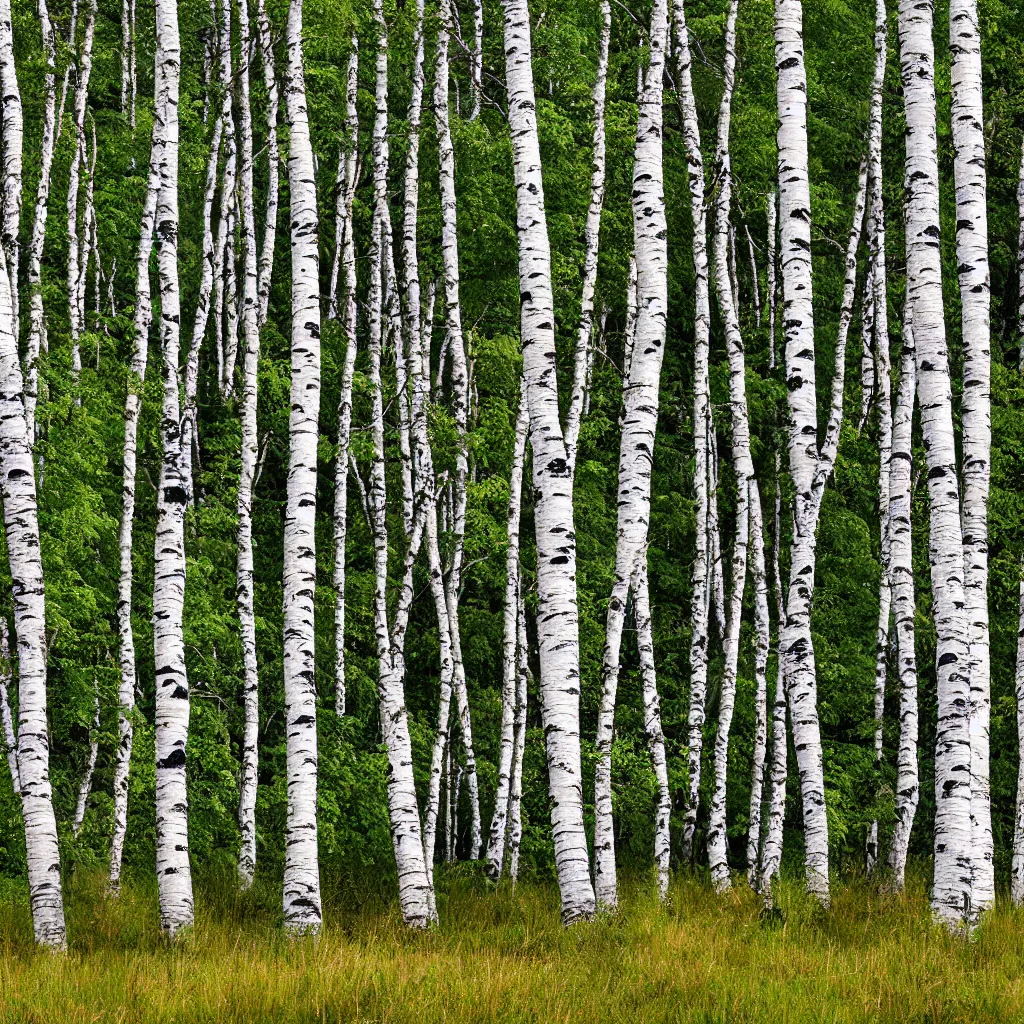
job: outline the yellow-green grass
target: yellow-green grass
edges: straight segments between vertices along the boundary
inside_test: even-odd
[[[1001,908],[986,921],[968,943],[930,926],[923,881],[916,881],[907,897],[882,896],[864,882],[837,890],[833,909],[825,914],[805,900],[796,881],[782,887],[782,921],[762,922],[757,902],[741,882],[729,896],[715,896],[697,879],[678,879],[665,909],[652,900],[646,879],[631,881],[619,913],[566,931],[560,926],[554,886],[530,883],[492,889],[480,879],[456,875],[443,880],[440,928],[417,936],[404,930],[392,899],[364,899],[361,906],[339,885],[327,901],[325,930],[320,940],[289,940],[280,932],[275,892],[269,884],[245,896],[211,882],[197,892],[197,924],[188,938],[172,946],[158,939],[155,894],[150,886],[128,886],[118,901],[105,898],[100,876],[78,875],[69,886],[70,951],[65,957],[34,951],[24,889],[0,888],[0,1020],[42,1022],[295,1022],[299,1021],[428,1022],[685,1022],[1024,1021],[1024,914]]]

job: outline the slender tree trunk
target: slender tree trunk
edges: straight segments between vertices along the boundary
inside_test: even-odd
[[[238,534],[236,585],[243,656],[243,693],[244,721],[239,806],[241,845],[238,867],[240,885],[244,889],[251,886],[256,866],[256,807],[258,772],[259,683],[255,613],[252,506],[258,450],[257,413],[260,330],[258,320],[258,281],[253,179],[253,138],[249,73],[250,27],[247,6],[243,1],[238,10],[238,17],[241,58],[238,80],[240,139],[240,197],[244,262],[242,308],[244,348],[241,399],[241,466],[237,498]]]
[[[257,0],[257,35],[262,61],[262,66],[267,99],[266,117],[267,131],[265,146],[268,162],[267,197],[264,221],[264,232],[258,268],[259,325],[262,329],[267,320],[276,238],[276,229],[279,199],[279,151],[277,129],[279,103],[271,27],[264,0]]]
[[[904,317],[901,371],[893,429],[889,494],[889,570],[892,589],[900,682],[899,739],[896,791],[896,820],[889,858],[894,892],[903,890],[910,836],[919,799],[918,750],[918,686],[915,641],[915,591],[912,542],[912,433],[916,380],[916,357],[909,303]]]
[[[1011,900],[1015,906],[1020,906],[1024,901],[1024,576],[1019,583],[1019,609],[1018,640],[1015,673],[1015,687],[1017,714],[1018,744],[1018,756],[1019,760],[1011,864]]]
[[[769,369],[774,370],[777,364],[776,313],[777,285],[776,265],[777,217],[777,193],[773,188],[767,195],[767,290],[769,342]]]
[[[290,452],[284,550],[284,675],[287,734],[288,810],[284,888],[285,927],[296,933],[318,933],[322,919],[318,862],[317,811],[317,741],[316,724],[314,598],[316,574],[315,533],[318,427],[321,370],[318,229],[314,166],[307,111],[302,52],[302,0],[291,0],[287,25],[287,61],[285,96],[290,139],[288,173],[291,201],[291,294],[292,308]]]
[[[513,767],[518,674],[518,629],[520,589],[520,529],[524,467],[529,421],[524,389],[519,405],[515,429],[515,438],[509,487],[503,641],[502,708],[497,788],[486,857],[488,875],[495,880],[500,878],[503,866],[508,828],[511,781]]]
[[[622,635],[628,598],[647,555],[651,486],[661,370],[667,327],[667,229],[664,198],[662,115],[664,61],[668,38],[668,0],[657,0],[652,8],[648,64],[644,77],[636,139],[633,178],[633,222],[638,281],[637,287],[638,305],[635,340],[624,384],[624,419],[620,447],[618,486],[618,515],[615,575],[608,609],[602,671],[602,694],[597,728],[595,786],[594,886],[598,905],[611,910],[618,904],[612,809],[611,754]]]
[[[934,915],[951,927],[958,927],[969,917],[971,894],[971,756],[968,616],[965,609],[963,544],[939,249],[939,178],[937,154],[932,3],[928,0],[901,0],[899,7],[900,58],[906,110],[907,214],[907,281],[916,350],[922,431],[927,452],[930,517],[929,550],[935,619],[938,720],[935,761],[935,862],[931,902]]]
[[[508,860],[510,878],[514,887],[518,877],[520,848],[522,835],[523,760],[525,748],[526,724],[529,670],[525,609],[522,592],[522,581],[520,577],[519,585],[517,622],[518,640],[516,683],[516,703],[509,803]]]
[[[594,327],[594,293],[597,280],[600,230],[605,191],[606,142],[605,121],[606,90],[611,26],[611,0],[601,0],[602,24],[598,48],[597,74],[592,92],[594,107],[594,121],[590,200],[584,229],[585,253],[582,275],[581,315],[578,325],[572,391],[565,427],[565,438],[571,470],[574,475],[579,434],[586,396]]]
[[[345,285],[343,321],[346,343],[338,411],[338,452],[335,465],[334,550],[335,626],[335,711],[340,716],[346,712],[345,637],[346,610],[346,551],[348,495],[347,490],[349,454],[351,445],[352,402],[354,372],[357,349],[356,318],[356,276],[353,210],[358,154],[358,115],[356,102],[358,86],[358,40],[354,35],[347,67],[346,98],[346,125],[348,137],[344,151],[344,201],[338,205],[341,216],[339,228],[342,233],[341,260],[344,267]]]
[[[814,584],[817,513],[815,483],[819,470],[815,376],[811,251],[811,227],[807,135],[807,92],[804,59],[801,0],[775,0],[775,42],[779,127],[777,132],[787,381],[788,385],[790,468],[796,493],[788,607],[780,644],[801,783],[806,851],[805,861],[808,890],[826,906],[830,902],[828,868],[828,828],[825,804],[823,759],[817,703],[817,679],[809,616]]]
[[[683,115],[693,236],[695,322],[694,329],[694,428],[695,450],[694,488],[696,501],[696,549],[692,581],[692,629],[690,651],[690,694],[688,716],[688,788],[684,814],[683,859],[691,861],[699,796],[707,685],[710,605],[709,530],[710,521],[709,490],[710,479],[709,432],[711,418],[709,364],[710,306],[704,171],[698,118],[692,84],[691,56],[683,0],[673,0],[673,14],[678,96]]]
[[[532,50],[527,0],[504,0],[506,74],[516,187],[522,339],[527,402],[530,411],[539,602],[538,616],[543,720],[545,729],[556,868],[561,898],[563,923],[570,924],[593,915],[595,903],[584,824],[579,722],[580,666],[574,519],[568,457],[558,413],[551,261],[547,229],[532,68]]]
[[[875,754],[879,777],[883,759],[883,722],[887,677],[892,597],[891,552],[889,516],[893,437],[886,267],[886,232],[882,185],[882,100],[887,57],[887,21],[885,0],[876,0],[875,63],[869,119],[868,146],[868,177],[869,185],[868,222],[869,272],[865,282],[865,293],[869,291],[873,302],[874,369],[878,399],[879,437],[879,503],[881,574],[879,589],[879,614],[876,633],[875,712]],[[871,875],[879,856],[878,824],[877,819],[870,825],[867,849],[867,870]]]
[[[153,316],[150,279],[150,262],[153,248],[156,208],[160,185],[160,163],[165,146],[166,128],[164,120],[154,119],[147,189],[141,216],[134,323],[134,345],[125,404],[125,430],[123,458],[122,513],[119,535],[119,573],[117,603],[120,677],[119,692],[119,740],[115,762],[113,792],[114,798],[109,883],[112,894],[119,891],[123,849],[127,828],[129,779],[133,739],[135,696],[137,684],[134,637],[132,622],[133,560],[133,539],[139,423],[148,355],[149,337]]]
[[[1018,366],[1019,371],[1024,373],[1024,138],[1022,138],[1021,151],[1021,159],[1017,190],[1018,216],[1018,236],[1017,259],[1018,283],[1018,320],[1017,324],[1019,349]]]
[[[158,0],[155,117],[163,124],[157,160],[159,183],[155,225],[160,301],[160,333],[163,352],[163,404],[161,420],[162,463],[158,491],[154,568],[153,623],[156,688],[155,740],[156,750],[156,854],[162,930],[172,939],[194,923],[194,906],[189,857],[186,764],[190,701],[186,670],[183,625],[186,568],[184,526],[188,483],[183,477],[179,371],[180,294],[178,276],[178,176],[179,136],[178,111],[181,55],[176,0]]]
[[[36,436],[36,411],[39,395],[39,361],[41,353],[46,349],[46,328],[42,287],[42,259],[45,242],[49,195],[56,138],[56,49],[54,29],[50,19],[46,0],[38,0],[37,10],[41,24],[43,48],[46,60],[45,95],[40,153],[40,175],[36,192],[29,252],[27,281],[30,307],[28,336],[24,363],[25,371],[25,412],[30,442],[34,443]]]
[[[731,593],[724,645],[724,666],[714,756],[714,783],[708,833],[708,852],[713,883],[718,891],[726,891],[731,885],[727,856],[726,808],[729,735],[735,706],[740,635],[749,543],[750,495],[756,484],[750,446],[750,430],[746,394],[746,374],[744,344],[740,330],[736,292],[730,280],[729,250],[732,179],[729,143],[732,98],[735,82],[737,0],[732,0],[728,11],[725,34],[724,88],[720,106],[716,152],[716,176],[719,186],[715,207],[714,254],[716,292],[725,327],[729,372],[733,467],[737,479],[736,531],[732,559]]]
[[[74,837],[78,836],[83,824],[88,801],[91,792],[93,777],[98,757],[100,718],[100,708],[98,686],[94,678],[94,713],[90,733],[90,746],[86,769],[79,787],[72,826]]]
[[[995,905],[995,890],[990,783],[990,717],[991,711],[988,594],[988,541],[987,520],[991,467],[991,408],[990,297],[981,45],[977,0],[952,0],[949,13],[950,27],[952,119],[956,205],[956,250],[962,313],[964,358],[962,403],[964,592],[969,648],[968,674],[970,682],[972,909],[974,918]]]
[[[0,0],[0,120],[2,148],[3,188],[0,204],[2,211],[2,238],[11,296],[14,335],[17,340],[19,322],[18,293],[20,246],[19,239],[23,184],[23,109],[16,71],[12,17],[10,0]]]
[[[754,595],[755,645],[754,670],[755,692],[755,721],[747,847],[748,880],[752,888],[757,889],[763,793],[768,726],[767,668],[771,641],[763,516],[759,490],[756,481],[752,481],[750,491],[750,541],[752,552],[752,578]]]
[[[670,865],[670,826],[671,804],[665,740],[663,731],[654,657],[653,629],[648,576],[645,557],[638,568],[635,593],[635,611],[642,679],[645,730],[657,788],[657,797],[654,828],[654,857],[659,898],[665,901],[668,893]]]
[[[13,673],[6,615],[0,618],[0,716],[2,720],[4,748],[14,793],[20,798],[21,792],[21,784],[18,763],[18,747],[11,706],[9,688],[12,683]]]
[[[373,11],[378,33],[376,64],[376,113],[373,131],[374,206],[368,313],[369,376],[372,412],[372,461],[369,493],[374,547],[375,576],[374,619],[379,661],[379,693],[382,730],[389,757],[388,804],[403,920],[411,928],[425,928],[435,919],[430,878],[425,862],[423,840],[412,768],[411,740],[404,696],[402,649],[412,593],[411,568],[427,516],[421,508],[406,556],[406,568],[393,630],[389,627],[387,607],[388,550],[383,404],[381,366],[384,302],[384,251],[387,244],[388,99],[388,39],[382,0],[375,0]]]

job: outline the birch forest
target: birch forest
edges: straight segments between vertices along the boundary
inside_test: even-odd
[[[0,745],[0,900],[21,912],[37,945],[63,951],[88,937],[90,915],[152,896],[133,936],[184,942],[220,899],[240,900],[286,936],[318,936],[370,891],[403,932],[455,928],[459,884],[495,904],[527,888],[573,934],[640,902],[652,914],[741,905],[766,927],[807,905],[821,922],[855,900],[919,901],[923,925],[961,940],[982,934],[1024,900],[1024,10],[999,0],[75,0],[0,0]]]

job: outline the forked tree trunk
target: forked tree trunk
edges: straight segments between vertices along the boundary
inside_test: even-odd
[[[555,358],[554,315],[551,269],[532,69],[532,48],[527,0],[504,0],[506,75],[516,185],[522,339],[526,396],[530,412],[539,600],[538,616],[542,698],[552,810],[556,872],[561,896],[563,923],[570,924],[590,917],[596,910],[584,824],[580,738],[580,662],[574,520],[568,457],[559,419]]]
[[[283,902],[286,929],[294,933],[317,934],[322,922],[318,854],[317,799],[317,753],[314,619],[316,571],[316,508],[318,425],[321,380],[320,303],[317,203],[313,155],[307,110],[302,47],[302,0],[291,0],[287,21],[285,98],[290,139],[288,173],[291,202],[291,376],[290,451],[284,537],[284,675],[288,785],[288,810]]]
[[[934,878],[930,902],[935,916],[951,928],[959,928],[969,916],[971,896],[971,756],[968,616],[965,609],[963,540],[942,287],[941,255],[937,244],[940,228],[932,0],[899,0],[899,27],[901,70],[906,110],[907,216],[907,272],[909,301],[916,349],[921,423],[927,456],[930,515],[929,549],[935,621],[938,712],[935,764]]]

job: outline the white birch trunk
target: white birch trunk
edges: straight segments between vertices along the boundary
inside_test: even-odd
[[[901,0],[899,7],[900,58],[906,110],[907,216],[907,278],[916,352],[922,431],[927,452],[930,517],[929,550],[937,640],[936,649],[938,716],[935,763],[935,863],[931,899],[933,914],[950,927],[959,927],[969,915],[971,895],[971,768],[969,638],[964,592],[964,561],[948,355],[944,318],[939,237],[939,185],[934,74],[933,11],[931,0]]]
[[[388,68],[388,38],[381,0],[375,0],[373,11],[378,34],[376,65],[376,113],[373,131],[374,203],[368,318],[373,455],[369,490],[376,580],[374,603],[374,621],[378,652],[381,725],[389,759],[388,804],[403,920],[411,928],[426,928],[435,919],[430,878],[425,861],[422,833],[412,768],[412,752],[403,681],[404,662],[401,655],[411,593],[411,567],[420,538],[411,537],[394,629],[389,628],[387,607],[388,541],[381,358],[384,308],[383,280],[387,222],[388,117],[387,94]],[[426,516],[417,515],[417,532],[421,535]]]
[[[580,738],[580,664],[574,519],[568,458],[558,412],[552,281],[532,68],[532,50],[527,0],[503,0],[506,76],[516,184],[522,341],[527,400],[530,412],[539,601],[538,616],[543,720],[545,729],[556,868],[565,925],[593,916],[595,903],[584,824]]]
[[[805,865],[808,891],[826,906],[829,902],[828,831],[825,803],[823,760],[817,704],[817,680],[809,616],[814,583],[817,513],[815,487],[818,465],[811,252],[811,227],[807,132],[807,92],[804,59],[801,0],[775,0],[775,50],[779,124],[777,133],[787,382],[789,417],[790,469],[796,493],[788,607],[780,645],[801,783],[806,851]]]
[[[240,886],[244,889],[252,885],[256,864],[256,807],[258,772],[259,688],[255,611],[252,508],[254,484],[258,454],[257,410],[260,343],[257,252],[253,187],[253,136],[249,75],[250,27],[247,6],[243,2],[238,9],[239,36],[242,56],[238,79],[240,143],[240,198],[244,262],[242,298],[242,320],[244,344],[240,418],[241,422],[241,465],[237,499],[238,537],[236,585],[243,656],[243,693],[244,721],[241,774],[239,790],[239,822],[241,841],[238,869]]]
[[[502,657],[502,708],[497,785],[494,810],[486,853],[487,871],[492,880],[500,878],[503,867],[508,826],[517,698],[520,571],[520,528],[524,466],[529,422],[525,391],[520,400],[515,429],[515,438],[509,487]]]
[[[356,103],[358,84],[358,39],[353,37],[347,68],[346,95],[346,126],[348,137],[344,155],[344,202],[338,206],[342,216],[339,228],[343,235],[340,249],[345,281],[343,320],[346,343],[338,411],[338,452],[335,465],[334,548],[335,630],[335,711],[340,717],[346,713],[345,643],[346,605],[346,549],[348,494],[347,489],[349,453],[351,445],[352,393],[357,347],[356,320],[356,277],[353,209],[358,153],[358,115]]]
[[[522,582],[520,578],[517,621],[518,639],[516,686],[516,707],[514,725],[513,751],[509,800],[508,855],[509,875],[514,887],[518,877],[520,848],[522,835],[523,760],[525,748],[526,724],[529,670],[525,609],[522,594]]]
[[[470,74],[473,93],[473,102],[469,120],[473,121],[479,117],[482,103],[483,49],[484,15],[483,0],[474,0],[473,7],[474,46],[470,54]]]
[[[687,157],[691,216],[693,224],[693,242],[695,322],[694,327],[694,425],[695,457],[694,486],[696,502],[696,547],[692,583],[690,665],[690,693],[688,713],[688,790],[684,811],[683,860],[691,861],[700,784],[707,685],[710,605],[709,532],[709,487],[710,483],[709,434],[711,416],[709,365],[710,306],[704,167],[698,118],[692,84],[691,56],[683,0],[673,0],[673,15],[677,79]]]
[[[763,516],[759,489],[756,481],[750,484],[750,543],[752,551],[752,579],[754,595],[755,644],[754,670],[755,690],[755,720],[750,799],[748,821],[747,856],[748,883],[757,890],[762,814],[762,809],[768,726],[767,667],[771,641]]]
[[[896,820],[889,858],[894,892],[903,890],[910,838],[919,798],[917,669],[915,643],[915,591],[912,542],[912,432],[916,382],[916,358],[912,325],[908,305],[903,326],[903,345],[900,380],[894,419],[889,487],[889,570],[893,599],[900,688],[900,737],[897,761]]]
[[[612,808],[611,755],[622,636],[628,598],[647,555],[651,487],[661,371],[667,328],[667,228],[664,197],[662,113],[664,64],[668,38],[668,0],[656,0],[652,9],[647,68],[645,72],[635,146],[632,195],[638,306],[634,345],[624,384],[624,417],[618,469],[618,510],[615,576],[608,608],[602,670],[602,693],[596,736],[594,867],[594,886],[598,907],[613,909],[618,905]]]
[[[777,364],[776,313],[777,285],[776,267],[777,255],[776,245],[777,237],[777,192],[773,189],[768,192],[767,203],[767,290],[769,342],[769,369],[774,370]]]
[[[86,769],[78,791],[72,826],[74,837],[78,836],[83,824],[88,801],[91,791],[94,772],[98,757],[99,744],[100,708],[98,686],[94,679],[94,712],[90,732],[90,746]]]
[[[179,367],[180,294],[178,275],[178,191],[179,135],[178,112],[181,55],[176,0],[157,0],[155,119],[163,123],[156,161],[159,180],[155,227],[160,299],[160,333],[163,356],[163,402],[161,420],[162,461],[158,489],[154,569],[153,620],[156,690],[155,735],[156,759],[156,861],[162,931],[172,939],[194,923],[194,905],[189,856],[186,765],[190,702],[186,669],[183,624],[186,568],[184,525],[188,483],[183,478]]]
[[[2,722],[4,749],[14,794],[20,798],[21,786],[18,758],[17,740],[11,706],[9,689],[12,683],[13,671],[9,641],[7,619],[4,615],[0,620],[0,718]]]
[[[49,16],[46,0],[39,0],[37,10],[41,25],[43,48],[46,60],[46,72],[44,82],[45,95],[40,152],[40,177],[37,185],[29,250],[27,281],[29,297],[29,328],[24,362],[25,372],[25,414],[28,425],[30,443],[34,443],[36,436],[36,412],[39,396],[39,359],[47,344],[42,281],[42,259],[45,242],[49,195],[56,138],[56,50],[54,28]]]
[[[317,809],[317,738],[316,723],[314,597],[316,576],[315,527],[319,398],[321,381],[320,306],[317,205],[313,156],[307,112],[302,50],[302,0],[291,0],[287,25],[287,61],[285,96],[290,139],[288,173],[291,202],[291,303],[292,307],[290,448],[284,550],[284,675],[287,736],[288,808],[284,886],[284,914],[286,927],[293,933],[318,933],[322,920],[318,858]]]
[[[18,338],[19,314],[19,298],[18,291],[20,248],[19,239],[23,184],[22,166],[23,160],[23,108],[16,71],[12,17],[10,0],[0,0],[0,117],[3,173],[2,208],[2,240],[10,288],[14,335]]]
[[[611,26],[611,0],[601,0],[602,27],[599,40],[597,71],[592,97],[594,105],[594,121],[590,200],[584,228],[585,252],[582,274],[581,314],[578,325],[571,397],[565,425],[565,442],[569,456],[570,470],[574,475],[579,434],[586,396],[594,329],[594,295],[597,278],[601,219],[605,193],[606,142],[605,121],[606,90]]]
[[[1018,739],[1018,770],[1012,850],[1011,869],[1011,901],[1016,906],[1020,906],[1024,901],[1024,576],[1019,585],[1018,639],[1015,672],[1015,687]]]
[[[663,731],[654,657],[653,628],[646,557],[637,569],[635,589],[635,612],[641,670],[645,729],[657,790],[654,830],[654,857],[658,896],[663,901],[667,898],[670,875],[670,827],[671,805],[665,739]]]
[[[714,256],[716,292],[725,327],[729,372],[732,460],[737,483],[736,530],[732,558],[731,590],[724,645],[724,667],[714,754],[714,783],[708,830],[708,853],[713,884],[720,893],[731,886],[727,855],[726,801],[729,738],[735,706],[740,635],[749,541],[751,489],[756,486],[750,447],[750,430],[745,386],[746,380],[744,344],[740,330],[734,272],[730,276],[730,213],[732,182],[729,143],[732,98],[735,82],[737,0],[730,0],[725,31],[724,88],[720,105],[716,151],[716,176],[719,186],[715,207]]]
[[[119,891],[124,841],[126,836],[130,764],[133,744],[133,723],[137,682],[132,618],[133,564],[133,540],[139,420],[148,358],[149,335],[153,316],[150,286],[150,262],[153,248],[156,207],[160,184],[160,160],[165,144],[165,123],[155,118],[146,195],[141,215],[134,321],[134,345],[125,404],[125,430],[123,456],[122,512],[119,534],[119,572],[117,604],[120,679],[118,696],[119,710],[119,739],[115,762],[113,792],[114,796],[109,885],[113,895]]]
[[[264,0],[257,0],[257,37],[262,60],[262,66],[267,99],[266,119],[267,133],[265,145],[268,162],[268,179],[264,231],[258,267],[259,327],[264,326],[267,320],[274,255],[279,197],[279,150],[277,130],[279,103],[271,27]]]
[[[1019,351],[1018,362],[1018,369],[1024,373],[1024,138],[1022,138],[1021,151],[1021,159],[1017,190],[1018,218],[1018,242],[1016,259],[1018,276],[1018,317],[1017,324]]]
[[[961,417],[962,421],[963,476],[962,522],[964,553],[964,594],[969,646],[968,674],[970,681],[972,908],[974,918],[995,905],[995,889],[990,784],[990,720],[991,710],[988,593],[988,541],[987,520],[991,467],[991,411],[990,296],[981,46],[977,0],[953,0],[949,10],[951,63],[952,123],[956,209],[956,251],[961,302],[964,357]]]

